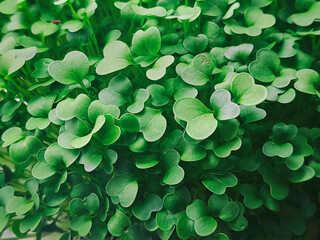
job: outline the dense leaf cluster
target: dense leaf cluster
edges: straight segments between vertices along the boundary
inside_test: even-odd
[[[8,228],[19,238],[34,235],[38,239],[50,232],[60,232],[61,240],[74,239],[119,239],[123,240],[182,239],[226,240],[230,239],[311,240],[320,239],[319,201],[320,193],[320,75],[320,2],[315,0],[156,0],[115,1],[111,0],[59,0],[49,1],[3,0],[0,4],[0,127],[2,148],[0,148],[0,235]]]

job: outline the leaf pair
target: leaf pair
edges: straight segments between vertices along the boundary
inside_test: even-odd
[[[186,130],[190,137],[195,139],[200,140],[204,139],[208,137],[214,132],[216,128],[218,123],[216,119],[221,120],[225,120],[234,118],[238,116],[240,112],[239,106],[231,101],[231,94],[227,91],[222,89],[214,92],[210,99],[210,104],[214,111],[209,110],[205,105],[197,99],[193,98],[183,98],[177,101],[174,105],[174,113],[178,118],[187,122]]]

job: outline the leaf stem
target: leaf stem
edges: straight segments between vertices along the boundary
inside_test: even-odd
[[[78,81],[84,92],[89,96],[89,92],[85,85],[84,84],[82,80]]]
[[[86,21],[88,25],[92,32],[92,36],[94,45],[97,52],[97,55],[100,56],[101,54],[100,55],[100,50],[98,44],[97,38],[96,37],[95,32],[88,17],[86,15]]]
[[[189,4],[188,0],[185,0],[185,5],[188,6],[189,6]]]
[[[78,19],[79,19],[79,17],[76,12],[72,5],[73,4],[69,1],[71,0],[67,0],[67,4],[70,9],[70,10],[72,14],[73,18]]]
[[[184,33],[184,37],[185,39],[188,35],[189,26],[189,22],[190,21],[186,20],[184,21],[183,22]]]

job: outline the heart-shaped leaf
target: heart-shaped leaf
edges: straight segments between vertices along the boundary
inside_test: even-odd
[[[42,147],[43,146],[39,139],[33,136],[27,136],[27,137],[11,145],[9,149],[9,154],[11,158],[16,164],[20,164],[28,162],[32,156],[35,156]]]
[[[290,143],[276,144],[278,143],[268,141],[264,144],[262,149],[264,154],[267,156],[271,157],[278,156],[283,158],[287,158],[288,157],[292,154],[293,150],[293,148],[291,144]]]
[[[244,196],[244,203],[246,207],[250,209],[254,209],[258,208],[262,205],[262,201],[259,197],[256,189],[254,185],[248,184],[242,184],[239,189],[240,193]]]
[[[88,110],[88,118],[91,123],[94,123],[99,115],[110,115],[115,118],[119,118],[120,114],[120,110],[117,106],[113,105],[106,105],[99,100],[95,100],[89,105]]]
[[[250,74],[246,73],[240,73],[233,77],[231,84],[231,90],[232,94],[234,97],[236,102],[245,106],[251,106],[256,105],[262,102],[266,99],[267,95],[267,90],[264,86],[260,85],[256,85],[253,78]]]
[[[280,60],[278,56],[273,51],[266,49],[262,49],[257,52],[257,59],[250,64],[249,66],[249,70],[251,75],[258,80],[262,82],[272,82],[278,75],[279,70],[280,66]]]
[[[136,161],[135,164],[137,168],[142,169],[147,169],[153,167],[159,163],[158,157],[154,154],[148,154],[146,155],[142,155],[136,156],[134,157]]]
[[[153,85],[149,85],[146,89],[149,93],[151,96],[151,101],[152,105],[156,107],[160,107],[166,105],[168,102],[169,104],[169,98],[167,97],[166,90],[163,86],[156,84],[151,84]]]
[[[6,147],[9,146],[14,143],[18,141],[24,137],[24,134],[21,128],[17,127],[12,127],[8,129],[2,134],[1,139],[1,140],[5,142],[2,145],[2,147]]]
[[[71,222],[71,229],[78,232],[80,236],[86,236],[89,232],[92,226],[92,222],[89,216],[84,215],[82,216],[78,216],[72,219]]]
[[[184,39],[183,44],[184,48],[188,51],[193,54],[197,54],[201,53],[207,48],[208,44],[208,40],[207,36],[203,34],[199,34],[197,37],[189,36],[188,37]]]
[[[163,56],[158,59],[153,66],[153,67],[147,70],[146,75],[150,80],[158,80],[162,78],[166,73],[166,68],[168,68],[174,61],[174,57],[170,55],[165,55],[167,56]]]
[[[320,17],[319,13],[320,9],[320,5],[319,2],[315,2],[311,1],[313,3],[311,7],[306,11],[305,12],[295,13],[290,16],[289,19],[293,21],[296,25],[304,27],[311,25],[314,21]]]
[[[134,101],[131,105],[128,106],[127,110],[131,113],[137,113],[141,112],[144,108],[144,105],[147,100],[148,100],[150,95],[148,91],[144,89],[137,89],[133,95]]]
[[[121,204],[121,206],[126,207],[127,207],[131,206],[135,199],[137,194],[138,189],[138,185],[136,180],[132,177],[129,175],[124,174],[120,175],[117,175],[112,178],[108,183],[106,186],[106,191],[109,196],[113,197],[117,197],[117,202]]]
[[[196,3],[196,5],[200,7],[202,11],[201,11],[203,15],[209,16],[212,17],[216,17],[222,15],[226,12],[228,4],[228,1],[226,0],[221,0],[217,1],[213,0],[198,0]]]
[[[226,190],[227,187],[235,187],[238,181],[237,179],[232,173],[228,172],[227,173],[223,175],[219,175],[211,173],[207,175],[206,179],[201,182],[209,189],[209,190],[218,195],[224,194]]]
[[[187,83],[196,86],[202,86],[211,81],[212,77],[212,72],[215,66],[215,64],[207,55],[203,54],[198,54],[200,55],[195,56],[192,61],[192,64],[184,69],[181,75],[182,79]]]
[[[80,94],[74,99],[68,98],[58,103],[57,107],[56,108],[57,115],[61,120],[66,121],[71,119],[75,117],[77,117],[81,119],[87,119],[88,117],[88,108],[91,103],[91,99],[86,95],[84,94]]]
[[[312,95],[318,94],[319,91],[318,91],[320,84],[320,78],[318,72],[315,71],[311,69],[302,69],[297,72],[298,81],[294,84],[294,87],[298,90],[305,93],[310,94],[314,94]]]
[[[38,21],[34,23],[33,23],[31,27],[31,32],[35,35],[41,35],[43,37],[48,36],[53,34],[59,30],[59,26],[55,24],[51,23],[49,23],[42,21]]]
[[[41,213],[34,213],[36,214],[27,215],[20,223],[19,228],[22,233],[26,232],[30,230],[30,231],[34,231],[40,223],[42,218],[43,217]]]
[[[34,65],[36,69],[32,72],[32,76],[35,78],[45,78],[50,76],[49,72],[48,71],[48,66],[54,61],[51,59],[47,58],[43,58],[37,61],[36,61]]]
[[[130,49],[129,48],[126,44],[120,41],[116,40],[111,42],[106,45],[103,51],[104,57],[99,63],[97,66],[96,71],[98,75],[104,75],[121,70],[127,67],[128,66],[133,64],[133,61]]]
[[[0,56],[0,75],[3,77],[5,77],[12,74],[22,68],[25,63],[25,60],[22,58],[17,58],[15,53],[11,51],[5,53]]]
[[[38,163],[33,166],[32,171],[32,176],[36,178],[37,179],[45,179],[55,174],[56,172],[55,168],[47,163],[44,157],[45,152],[44,148],[43,150],[40,150],[38,154]]]
[[[245,62],[251,53],[253,49],[253,45],[248,43],[244,43],[237,46],[232,46],[227,49],[224,54],[226,58],[232,61],[237,62]]]
[[[96,150],[93,146],[89,146],[84,152],[83,150],[79,161],[79,163],[84,165],[84,169],[88,172],[90,172],[94,170],[94,169],[98,167],[102,160],[102,155],[97,152],[97,148]]]
[[[66,167],[69,167],[78,157],[80,153],[80,151],[75,149],[76,150],[67,149],[63,148],[57,143],[53,143],[46,149],[44,157],[47,163],[52,166],[58,166],[62,163],[64,163]]]
[[[108,223],[108,229],[110,233],[114,236],[121,236],[124,230],[124,228],[126,228],[130,225],[131,221],[130,220],[123,212],[118,209],[117,208],[115,214],[111,217]]]
[[[180,156],[178,152],[172,149],[163,153],[161,157],[161,163],[164,169],[165,174],[164,174],[163,178],[163,182],[169,185],[174,185],[180,183],[183,179],[185,174],[183,168],[181,168],[178,164],[180,160]]]
[[[110,81],[107,88],[104,89],[99,92],[99,98],[104,104],[109,105],[114,105],[120,107],[126,103],[127,102],[126,97],[132,90],[132,85],[130,81],[127,77],[120,75],[116,75],[118,76],[113,77]]]
[[[215,130],[217,126],[217,121],[214,116],[212,111],[207,108],[202,102],[197,99],[193,98],[182,98],[175,103],[173,109],[175,114],[178,118],[187,122],[186,130],[189,136],[197,140],[201,140],[206,138],[210,136]]]
[[[144,138],[149,142],[153,142],[159,140],[163,135],[166,129],[167,124],[166,120],[162,115],[160,110],[155,109],[146,107],[141,113],[135,115],[137,118],[139,122],[140,126],[140,130],[143,134]]]
[[[235,118],[240,114],[240,107],[236,104],[232,102],[231,101],[231,95],[228,91],[223,89],[218,89],[220,90],[217,90],[211,95],[210,100],[210,104],[214,112],[215,117],[219,120],[226,120],[230,119]]]
[[[96,120],[95,124],[91,132],[88,134],[84,136],[78,137],[73,139],[71,142],[72,147],[77,148],[81,148],[88,144],[90,141],[93,135],[99,131],[105,123],[106,119],[105,116],[101,115],[99,115]],[[112,118],[111,115],[110,117]]]
[[[67,85],[72,84],[81,83],[88,73],[89,69],[89,61],[86,55],[83,53],[79,51],[72,51],[67,54],[63,60],[59,61],[55,61],[49,64],[48,71],[51,77],[55,79],[57,81],[63,84]]]
[[[163,206],[162,200],[158,195],[154,194],[149,194],[145,199],[144,201],[140,203],[133,206],[132,211],[135,217],[137,217],[139,220],[144,221],[148,220],[151,216],[152,212],[157,212],[161,210]]]
[[[110,145],[117,141],[119,138],[121,134],[121,131],[119,127],[115,125],[115,121],[113,117],[110,115],[105,115],[104,118],[105,118],[105,122],[98,134],[101,138],[103,145]]]

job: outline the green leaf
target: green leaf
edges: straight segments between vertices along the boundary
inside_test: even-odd
[[[139,56],[149,56],[147,57],[153,56],[157,56],[161,46],[161,36],[159,30],[155,27],[151,27],[146,30],[147,31],[140,30],[136,32],[133,36],[132,41],[132,46],[133,52]]]
[[[141,16],[146,16],[151,17],[155,16],[158,17],[162,17],[166,16],[166,12],[165,8],[158,6],[159,7],[145,8],[141,6],[133,5],[132,4],[132,8],[134,12]]]
[[[103,51],[104,58],[99,62],[97,66],[96,71],[98,75],[104,75],[112,73],[123,69],[127,67],[128,66],[133,64],[133,61],[131,53],[129,47],[124,43],[120,41],[116,40],[111,42],[106,45]]]
[[[81,119],[87,119],[88,117],[88,108],[91,104],[91,100],[87,95],[83,94],[79,94],[75,99],[68,98],[58,103],[57,107],[56,108],[57,115],[61,120],[66,121],[71,119],[75,117],[77,117]]]
[[[50,120],[47,118],[37,118],[31,117],[26,123],[26,128],[29,130],[33,130],[37,128],[41,130],[46,129],[50,124]]]
[[[30,231],[34,231],[40,223],[40,222],[42,218],[43,217],[41,213],[34,213],[36,214],[28,215],[20,222],[19,228],[22,233],[24,233],[30,230]]]
[[[174,105],[173,110],[176,117],[187,122],[186,130],[189,136],[197,140],[201,140],[206,138],[210,136],[215,130],[217,126],[217,121],[214,116],[212,111],[205,107],[202,102],[197,99],[193,98],[182,98],[177,101]]]
[[[233,77],[231,84],[231,92],[234,97],[236,102],[245,106],[251,106],[256,105],[262,102],[266,99],[267,95],[267,90],[264,86],[260,85],[256,85],[253,78],[250,74],[246,73],[240,73]]]
[[[254,37],[260,35],[263,29],[269,28],[273,26],[276,22],[276,20],[274,16],[270,14],[264,14],[262,10],[258,8],[252,7],[250,7],[245,10],[244,15],[245,24],[238,24],[242,22],[241,21],[237,21],[234,19],[232,19],[231,23],[227,23],[227,26],[230,27],[230,31],[234,32],[236,34],[245,34],[249,36]]]
[[[196,220],[195,223],[194,228],[195,226],[195,232],[200,236],[205,237],[203,236],[208,236],[213,233],[216,230],[217,226],[217,222],[211,217],[209,216],[205,216],[201,218]]]
[[[0,206],[0,232],[2,232],[4,230],[8,223],[10,219],[10,215],[8,214],[7,213],[4,206]]]
[[[9,213],[14,213],[18,216],[22,215],[26,213],[31,210],[34,204],[34,202],[30,202],[26,199],[22,197],[15,197],[8,201],[8,202],[6,206],[6,212]]]
[[[91,146],[84,150],[82,151],[81,156],[79,160],[79,163],[84,165],[84,169],[88,172],[90,172],[97,168],[101,162],[103,157],[102,156],[102,155],[98,153],[97,149],[92,146]]]
[[[200,55],[195,56],[192,61],[192,64],[184,69],[181,75],[182,79],[187,83],[191,85],[198,86],[202,86],[211,81],[212,77],[212,72],[215,66],[215,64],[207,55],[203,54],[198,54]]]
[[[302,166],[301,168],[296,171],[292,172],[289,178],[290,182],[297,183],[307,181],[313,178],[315,174],[315,173],[314,169],[308,166]]]
[[[177,223],[176,230],[179,237],[184,240],[188,239],[195,233],[194,228],[194,221],[190,220],[187,216],[183,215],[179,218],[179,219]]]
[[[91,123],[94,123],[99,115],[110,115],[115,118],[119,118],[120,114],[120,110],[117,106],[113,105],[109,105],[107,106],[99,100],[95,100],[89,105],[88,110],[88,118]]]
[[[22,140],[11,145],[9,150],[9,154],[12,160],[17,164],[21,164],[29,161],[32,156],[35,156],[42,147],[43,146],[40,140],[37,138],[33,136],[28,136]]]
[[[146,89],[149,93],[151,97],[151,101],[152,105],[156,107],[160,107],[165,105],[169,103],[169,99],[167,95],[166,90],[163,86],[156,84],[151,84],[153,85],[149,85]]]
[[[31,32],[35,35],[41,35],[42,37],[49,36],[53,34],[59,30],[59,26],[57,24],[49,23],[42,21],[38,21],[34,23],[33,23],[31,27]]]
[[[218,215],[220,219],[226,222],[230,222],[234,220],[238,217],[240,211],[239,206],[236,202],[228,202],[222,209],[219,213]]]
[[[226,58],[232,61],[237,62],[245,62],[251,53],[253,49],[253,44],[246,43],[235,46],[228,47],[224,54]]]
[[[238,181],[237,179],[232,173],[228,172],[227,173],[223,175],[219,175],[211,173],[207,175],[206,179],[201,182],[205,185],[206,189],[207,188],[214,193],[218,195],[224,194],[226,190],[227,187],[233,187],[237,185]]]
[[[164,169],[164,173],[163,180],[164,183],[170,185],[174,185],[180,183],[183,179],[185,174],[183,168],[181,168],[178,164],[180,160],[180,156],[178,152],[172,149],[167,151],[162,154],[160,162]]]
[[[305,12],[295,13],[290,16],[289,19],[293,21],[293,23],[299,26],[305,27],[310,25],[320,17],[319,13],[320,9],[320,5],[319,2],[314,2],[312,6],[306,11]]]
[[[24,134],[21,128],[17,127],[12,127],[8,129],[2,134],[1,139],[1,140],[5,142],[2,145],[2,147],[6,147],[9,146],[14,143],[18,141],[24,137]]]
[[[275,80],[279,73],[280,64],[280,60],[278,56],[273,51],[266,49],[262,49],[257,52],[257,59],[254,61],[249,65],[249,70],[251,75],[258,80],[262,82],[271,82]]]
[[[120,126],[119,128],[117,125],[116,127],[114,118],[110,115],[105,115],[105,122],[98,134],[101,138],[102,144],[105,145],[110,145],[117,141],[119,138],[121,134]]]
[[[207,212],[206,205],[203,200],[195,199],[192,204],[188,205],[186,209],[186,214],[190,219],[195,220],[196,220],[205,216],[206,216],[206,210]]]
[[[52,166],[60,166],[61,163],[64,163],[66,167],[69,167],[78,157],[80,153],[80,151],[76,149],[74,150],[62,148],[58,143],[53,143],[46,149],[44,157],[47,163]]]
[[[204,15],[212,17],[216,17],[222,15],[226,12],[228,4],[228,0],[198,0],[197,2],[196,0],[196,5],[200,7],[202,11],[200,12]]]
[[[269,157],[280,156],[278,157],[286,158],[290,156],[293,152],[293,149],[292,144],[288,143],[278,144],[274,142],[268,141],[263,146],[262,150],[265,155]]]
[[[121,175],[117,175],[112,178],[107,184],[106,187],[106,191],[109,196],[113,197],[117,197],[119,203],[124,207],[128,207],[132,205],[136,197],[138,190],[138,185],[136,180],[132,177],[129,175],[123,174]]]
[[[246,207],[250,209],[254,209],[258,208],[262,205],[262,201],[258,196],[257,190],[256,189],[254,185],[248,184],[242,184],[239,189],[239,191],[244,197],[244,203]]]
[[[40,150],[38,154],[38,163],[33,166],[32,171],[32,176],[36,178],[37,179],[45,179],[55,174],[56,172],[55,168],[50,165],[46,162],[44,157],[45,151],[46,150]]]
[[[146,169],[151,168],[158,164],[159,162],[158,157],[154,154],[146,154],[148,155],[142,154],[144,155],[139,155],[134,157],[135,161],[136,161],[135,164],[137,168],[142,169]]]
[[[201,8],[197,6],[196,6],[192,8],[187,6],[181,5],[176,10],[174,15],[167,16],[166,19],[172,19],[177,18],[180,22],[187,21],[192,22],[198,18],[201,12]]]
[[[255,106],[244,106],[240,105],[240,117],[244,122],[245,123],[250,123],[258,121],[264,119],[266,116],[266,112],[264,109],[258,108]]]
[[[110,81],[107,88],[104,89],[99,92],[99,100],[103,102],[106,105],[114,105],[120,107],[124,105],[127,101],[127,96],[131,93],[132,89],[132,85],[130,81],[127,77],[120,75],[116,75],[118,76],[113,77]]]
[[[134,94],[133,96],[134,102],[130,105],[128,106],[127,110],[131,113],[137,113],[141,112],[144,108],[144,105],[147,100],[148,100],[150,95],[148,91],[144,89],[137,89]]]
[[[135,115],[137,118],[139,122],[140,126],[140,132],[142,132],[145,139],[149,142],[153,142],[159,140],[163,135],[166,129],[167,124],[166,120],[162,115],[160,110],[155,109],[146,107],[141,113]]]
[[[320,86],[320,78],[318,72],[315,71],[311,69],[302,69],[297,72],[298,81],[294,84],[294,86],[297,90],[308,94],[312,94],[314,95],[318,94],[318,90]]]
[[[152,213],[155,212],[157,212],[161,210],[163,206],[162,200],[158,195],[154,194],[148,194],[144,201],[140,203],[135,205],[132,207],[132,211],[135,217],[142,221],[146,221],[150,218]]]
[[[240,114],[240,107],[236,104],[232,102],[231,101],[231,95],[228,91],[223,89],[218,89],[220,90],[217,90],[211,95],[210,100],[210,104],[213,110],[215,117],[219,120],[226,120],[230,119],[235,118]]]
[[[52,107],[56,98],[56,96],[54,95],[43,96],[39,95],[34,97],[28,102],[27,109],[30,114],[36,117],[48,117],[48,114]]]
[[[189,52],[193,54],[197,54],[201,53],[207,48],[208,44],[208,40],[207,36],[203,34],[200,34],[196,37],[192,36],[188,36],[188,37],[184,39],[183,44],[184,48]]]
[[[150,80],[158,80],[165,76],[166,72],[166,68],[168,68],[174,61],[174,57],[170,55],[165,55],[167,56],[163,56],[158,59],[153,66],[153,67],[147,70],[146,75]]]
[[[78,20],[70,20],[68,21],[67,21],[61,25],[62,30],[63,29],[67,29],[71,32],[76,32],[80,30],[84,26],[83,22],[82,22]]]
[[[84,136],[78,137],[73,139],[71,142],[72,147],[77,148],[81,148],[88,144],[90,141],[93,135],[99,131],[103,126],[105,124],[106,118],[105,116],[101,115],[99,115],[96,120],[95,124],[91,132],[88,134]],[[112,118],[111,115],[110,117]]]
[[[118,209],[116,209],[116,211],[114,215],[112,216],[108,222],[108,229],[111,234],[118,237],[121,236],[124,230],[124,228],[126,228],[130,225],[131,221],[130,220],[123,212]]]
[[[48,72],[48,66],[54,61],[51,59],[47,58],[43,58],[35,62],[34,67],[35,65],[35,69],[32,73],[32,76],[35,78],[46,78],[50,76]]]
[[[78,232],[80,236],[86,236],[89,232],[92,226],[92,222],[89,216],[87,216],[83,215],[85,216],[80,216],[74,217],[71,221],[71,229]]]
[[[57,81],[61,83],[66,85],[79,83],[83,81],[84,77],[85,78],[89,71],[89,61],[86,55],[83,53],[79,51],[72,51],[67,54],[63,60],[59,61],[55,61],[49,64],[48,71],[51,77],[55,79]]]
[[[0,11],[1,13],[10,15],[15,13],[17,10],[17,4],[18,0],[6,0],[0,3]]]
[[[26,61],[22,58],[17,58],[15,53],[11,51],[5,53],[0,56],[0,75],[3,77],[5,77],[12,74],[22,68],[25,62]]]

